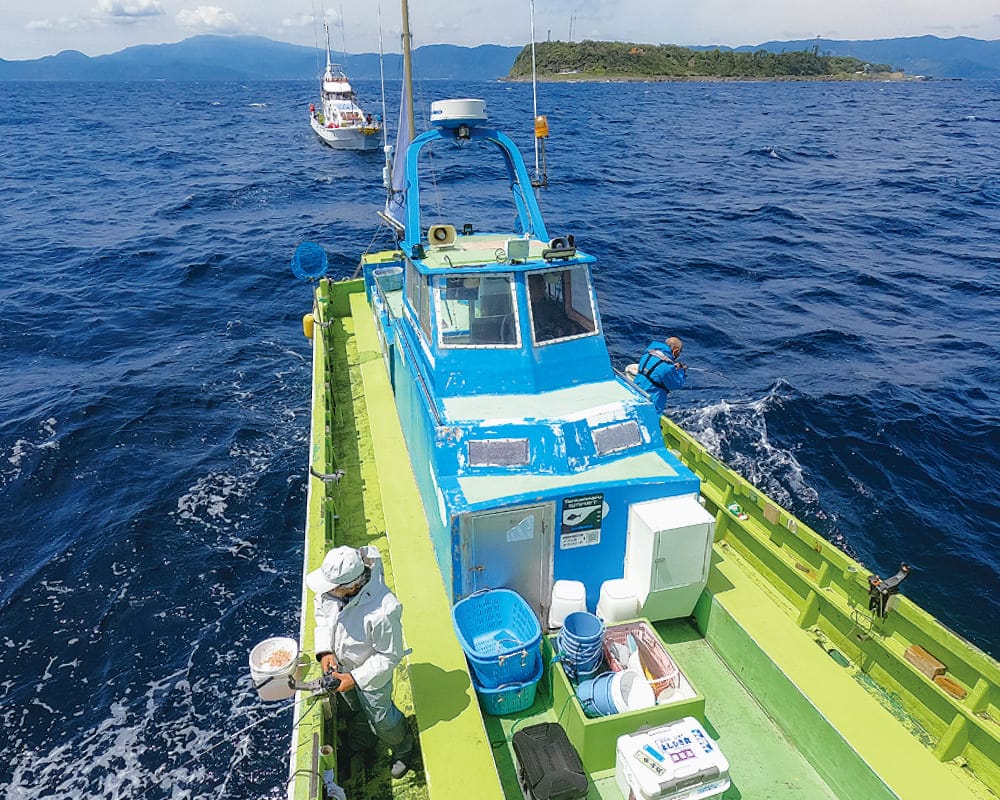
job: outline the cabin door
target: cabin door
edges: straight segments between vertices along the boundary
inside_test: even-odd
[[[481,589],[492,588],[507,588],[518,592],[538,614],[543,627],[546,625],[552,585],[552,530],[553,504],[471,515],[468,519],[468,530],[463,588],[466,595]]]

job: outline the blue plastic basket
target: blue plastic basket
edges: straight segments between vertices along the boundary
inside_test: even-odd
[[[502,685],[529,681],[541,662],[541,651],[540,643],[530,648],[526,647],[512,653],[481,659],[467,653],[465,654],[471,669],[474,682],[479,686],[486,688],[495,688]]]
[[[541,627],[532,609],[520,595],[510,589],[493,589],[471,595],[455,604],[452,610],[454,623],[459,641],[466,655],[476,683],[480,687],[492,689],[509,684],[522,684],[530,680],[541,664],[540,646],[541,638]]]
[[[499,716],[520,712],[531,707],[534,701],[538,684],[542,676],[543,666],[540,659],[537,668],[530,681],[519,683],[506,684],[497,688],[485,688],[477,685],[476,688],[483,710],[490,715]]]
[[[538,619],[526,601],[514,591],[500,588],[474,594],[455,604],[452,611],[455,628],[461,645],[468,656],[482,661],[537,647],[541,638],[541,629]]]

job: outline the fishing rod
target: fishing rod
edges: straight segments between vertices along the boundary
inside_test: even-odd
[[[685,366],[685,370],[688,370],[710,374],[714,375],[721,378],[731,384],[735,383],[723,373],[713,370],[705,368],[697,367]]]

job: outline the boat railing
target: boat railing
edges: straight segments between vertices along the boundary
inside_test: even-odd
[[[895,595],[884,617],[873,606],[871,572],[722,463],[668,417],[662,417],[661,427],[665,442],[700,479],[706,508],[716,516],[715,545],[732,550],[790,602],[797,621],[834,660],[858,671],[858,680],[885,705],[895,709],[913,730],[926,730],[936,756],[941,762],[963,757],[986,784],[1000,782],[1000,725],[997,721],[1000,669],[991,657],[948,629],[920,606],[902,595]]]

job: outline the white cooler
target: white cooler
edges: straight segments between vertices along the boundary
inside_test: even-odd
[[[637,618],[639,614],[639,603],[637,593],[630,583],[624,579],[612,579],[604,582],[601,587],[596,613],[608,626],[616,623]]]
[[[618,738],[617,745],[615,774],[616,782],[624,797],[634,792],[636,800],[702,800],[722,795],[730,786],[729,763],[695,717],[686,717],[678,722]]]
[[[573,580],[556,580],[553,585],[548,623],[549,628],[553,630],[562,627],[565,617],[574,612],[580,611],[587,612],[585,586],[582,582]]]

